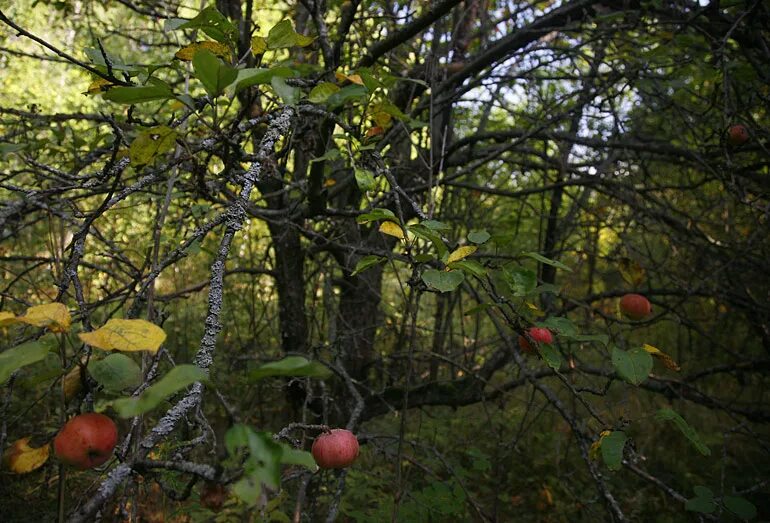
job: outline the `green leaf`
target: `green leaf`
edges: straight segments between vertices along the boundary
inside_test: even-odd
[[[3,155],[19,151],[24,149],[28,147],[28,144],[15,144],[4,142],[0,142],[0,154]]]
[[[37,362],[43,360],[46,356],[50,349],[50,345],[40,340],[37,340],[24,343],[0,353],[0,384],[5,383],[12,373],[20,368]]]
[[[327,152],[320,156],[309,161],[311,164],[317,162],[338,160],[342,157],[339,149],[331,148]]]
[[[243,477],[233,485],[233,492],[248,505],[254,505],[259,499],[263,485],[275,490],[280,486],[280,464],[303,466],[315,472],[318,468],[311,454],[307,452],[295,449],[283,443],[277,443],[268,432],[257,432],[249,426],[241,424],[236,424],[228,430],[225,436],[225,446],[229,454],[235,458],[243,461]]]
[[[318,104],[326,102],[329,97],[341,89],[336,84],[328,82],[321,82],[311,90],[308,96],[308,100],[313,103]]]
[[[442,222],[434,220],[424,220],[419,223],[431,230],[436,231],[447,231],[451,230],[451,226]]]
[[[271,438],[268,433],[254,431],[251,427],[241,424],[236,424],[228,430],[225,436],[225,447],[231,456],[241,456],[241,449],[244,449],[246,458],[243,464],[243,477],[233,485],[233,492],[248,505],[252,505],[257,502],[263,485],[276,490],[280,483],[280,462],[283,448]]]
[[[249,376],[250,380],[254,381],[271,376],[290,376],[311,377],[321,379],[326,379],[332,375],[331,371],[321,363],[308,360],[300,356],[290,356],[281,360],[265,364],[252,371]]]
[[[190,20],[175,18],[171,18],[164,21],[164,31],[167,32],[182,29],[199,29],[215,40],[225,43],[230,42],[235,42],[237,38],[238,32],[235,26],[223,15],[215,8],[215,7],[211,6],[202,10],[197,16]]]
[[[728,496],[723,497],[723,504],[726,509],[734,514],[741,519],[746,520],[754,519],[757,515],[757,509],[754,504],[742,497]]]
[[[467,236],[468,240],[474,243],[478,244],[482,244],[488,241],[491,237],[489,233],[485,230],[475,231],[470,232]]]
[[[373,221],[382,220],[390,220],[398,223],[398,220],[393,212],[388,209],[380,208],[374,208],[369,212],[361,215],[357,217],[356,221],[360,224],[365,224]]]
[[[448,266],[453,269],[460,269],[469,274],[482,278],[486,275],[486,268],[478,262],[468,259],[450,263]]]
[[[514,296],[520,297],[525,296],[533,291],[537,285],[537,276],[535,272],[529,269],[519,267],[514,269],[504,269],[503,276],[508,284],[510,290]]]
[[[561,354],[558,350],[557,347],[551,344],[540,343],[538,346],[538,351],[548,366],[555,370],[559,370],[561,368],[563,361]]]
[[[296,33],[290,20],[283,20],[271,28],[266,39],[268,49],[277,49],[295,47],[304,47],[311,44],[315,38]]]
[[[577,335],[577,327],[568,318],[560,317],[550,317],[545,320],[537,323],[537,326],[542,327],[546,327],[553,330],[566,337],[570,338],[573,336]]]
[[[697,486],[693,489],[697,496],[686,501],[685,508],[687,511],[691,511],[709,514],[714,512],[718,506],[714,500],[713,492],[705,486]]]
[[[278,76],[274,76],[271,80],[270,84],[273,89],[281,98],[284,104],[289,105],[296,105],[299,101],[301,93],[300,88],[288,85],[283,77]]]
[[[372,190],[376,187],[376,183],[372,172],[368,170],[356,168],[354,171],[356,182],[360,190],[364,192]]]
[[[271,84],[273,78],[277,77],[286,78],[292,78],[295,74],[293,70],[284,66],[277,66],[269,69],[259,68],[238,69],[237,74],[237,78],[233,84],[235,93],[239,92],[244,89],[256,85],[260,85]]]
[[[288,465],[298,465],[303,466],[312,471],[317,470],[317,465],[311,453],[296,449],[286,444],[281,443],[282,451],[280,462],[283,464]]]
[[[367,88],[361,85],[353,84],[344,87],[327,98],[327,105],[332,109],[343,105],[350,100],[363,97],[368,94]]]
[[[153,78],[148,81],[148,85],[132,87],[116,86],[103,93],[103,98],[110,101],[125,104],[134,104],[173,98],[174,96],[170,86],[158,79]]]
[[[428,269],[422,273],[421,278],[428,286],[441,292],[449,292],[455,290],[464,280],[464,276],[463,272],[455,270],[451,271],[441,271],[434,269]]]
[[[137,363],[125,354],[116,353],[110,355],[103,359],[89,362],[88,367],[88,371],[91,376],[108,391],[113,391],[118,392],[126,389],[138,387],[142,382],[142,375],[141,370]]]
[[[358,274],[375,265],[382,263],[387,260],[387,258],[374,255],[367,255],[359,260],[351,276]]]
[[[624,447],[627,440],[627,435],[622,431],[612,431],[610,434],[602,438],[601,443],[601,452],[603,460],[607,467],[611,470],[619,470],[621,467]]]
[[[416,236],[432,243],[435,247],[440,258],[442,258],[448,253],[448,249],[446,245],[438,232],[429,228],[421,223],[407,226],[407,229]]]
[[[704,444],[695,430],[675,411],[671,409],[665,408],[659,410],[656,414],[656,418],[660,420],[672,421],[682,433],[702,455],[709,456],[711,453],[710,449]]]
[[[525,252],[521,254],[523,255],[532,258],[542,263],[556,267],[567,271],[572,272],[572,269],[566,265],[558,261],[545,257],[538,253],[534,252]]]
[[[222,93],[227,86],[233,83],[237,79],[238,73],[236,69],[227,65],[215,55],[206,49],[202,49],[193,56],[192,63],[196,77],[203,83],[204,87],[211,97],[215,97]]]
[[[126,418],[136,416],[148,412],[156,407],[165,399],[196,382],[207,381],[206,372],[194,365],[185,364],[175,366],[162,378],[142,392],[138,397],[122,398],[114,401],[113,406],[120,417]]]
[[[164,125],[153,127],[143,131],[134,139],[129,147],[129,157],[132,165],[139,166],[148,164],[158,157],[174,148],[175,142],[178,135],[176,131]]]
[[[632,349],[628,351],[621,350],[616,347],[612,347],[612,363],[621,378],[632,384],[637,386],[643,382],[648,376],[652,369],[653,365],[652,356],[641,347]]]

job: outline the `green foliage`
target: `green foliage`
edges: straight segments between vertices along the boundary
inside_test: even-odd
[[[24,343],[12,348],[0,352],[0,384],[6,382],[13,372],[23,367],[40,361],[44,359],[52,347],[51,343],[41,339]]]
[[[637,386],[641,384],[648,376],[652,369],[653,363],[651,355],[641,347],[635,348],[625,351],[613,346],[611,350],[612,363],[619,376],[630,384]]]
[[[231,84],[237,79],[238,73],[235,68],[229,66],[208,50],[203,49],[195,53],[192,61],[196,77],[202,82],[206,90],[210,96],[215,97],[219,95]]]
[[[143,131],[133,140],[129,148],[129,156],[131,163],[138,167],[144,165],[149,164],[159,156],[173,149],[178,135],[176,131],[165,126],[157,126]]]
[[[662,420],[671,421],[702,455],[707,456],[711,455],[711,451],[702,441],[697,433],[678,413],[671,409],[665,408],[659,410],[656,414],[657,419]]]
[[[450,292],[456,289],[461,285],[465,278],[463,272],[454,270],[446,271],[441,271],[434,269],[426,269],[421,275],[422,280],[431,288],[443,293],[444,292]]]
[[[608,435],[602,437],[600,447],[602,457],[604,462],[608,469],[616,471],[621,469],[623,457],[623,452],[627,439],[627,435],[622,431],[613,431]]]
[[[120,417],[126,418],[140,415],[156,408],[162,401],[183,389],[196,382],[208,381],[207,373],[195,365],[183,364],[174,367],[159,380],[146,389],[138,397],[121,398],[113,401],[112,405]]]
[[[141,370],[134,360],[124,354],[117,353],[108,355],[105,359],[90,361],[88,365],[88,372],[96,381],[108,391],[119,392],[125,389],[134,388],[138,387],[142,381],[142,375]]]
[[[269,363],[262,365],[252,371],[249,375],[250,380],[255,381],[272,376],[284,376],[307,377],[322,379],[330,377],[332,373],[329,368],[318,362],[310,361],[303,357],[299,356],[290,356],[278,361]]]
[[[276,490],[280,484],[280,477],[281,465],[298,465],[313,470],[318,469],[311,455],[307,452],[296,450],[286,445],[274,441],[268,433],[255,431],[251,427],[241,424],[236,424],[228,430],[225,436],[225,446],[231,458],[242,457],[243,477],[233,484],[232,488],[234,493],[243,502],[250,506],[256,504],[259,500],[263,486]]]

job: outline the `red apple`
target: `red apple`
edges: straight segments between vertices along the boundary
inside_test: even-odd
[[[335,469],[344,468],[352,464],[356,459],[359,453],[359,444],[355,435],[350,431],[343,429],[332,429],[330,432],[324,433],[318,436],[312,445],[311,452],[317,464],[321,468],[331,468]]]
[[[633,320],[641,320],[651,314],[652,310],[651,304],[644,296],[637,294],[625,294],[620,301],[620,310],[625,316]]]
[[[54,440],[54,448],[56,456],[64,463],[83,470],[98,466],[106,462],[111,456],[117,442],[118,434],[116,425],[110,418],[102,414],[92,412],[76,416],[69,420],[59,432]]]
[[[545,328],[532,327],[527,331],[530,338],[539,343],[549,344],[553,344],[553,336],[549,329]],[[526,353],[535,353],[534,349],[524,336],[519,336],[518,340],[521,350]]]
[[[745,143],[749,140],[749,134],[748,130],[744,125],[740,124],[736,124],[729,127],[727,141],[732,146],[737,146],[741,145]]]

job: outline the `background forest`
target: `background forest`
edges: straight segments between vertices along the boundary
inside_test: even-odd
[[[0,1],[0,490],[0,521],[355,521],[454,522],[737,521],[770,518],[770,226],[770,4],[761,0],[514,1],[510,0],[216,0]],[[69,418],[92,411],[107,415],[117,424],[117,444],[97,467],[70,467],[52,443]],[[349,468],[319,470],[309,452],[312,442],[331,427],[355,432],[361,453]],[[652,311],[620,311],[621,297],[643,294]]]

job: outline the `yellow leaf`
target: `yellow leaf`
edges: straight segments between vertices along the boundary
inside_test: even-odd
[[[390,124],[392,120],[392,116],[384,111],[374,112],[373,118],[374,122],[378,127],[387,128]]]
[[[473,253],[477,250],[477,246],[463,246],[458,248],[450,254],[448,258],[446,263],[449,264],[453,262],[459,261],[465,258]]]
[[[89,86],[87,90],[84,94],[89,95],[96,95],[108,90],[111,87],[115,85],[109,81],[103,78],[98,78],[92,82]]]
[[[676,371],[680,371],[681,367],[668,355],[664,353],[657,348],[653,346],[647,344],[643,344],[643,349],[649,353],[653,356],[661,360],[664,366],[671,370]]]
[[[79,334],[80,339],[85,343],[94,347],[105,350],[116,350],[129,352],[134,351],[147,351],[156,353],[166,338],[166,333],[159,327],[147,321],[139,319],[128,320],[118,319],[111,319],[103,326],[95,331]]]
[[[534,311],[539,311],[540,309],[535,304],[530,302],[526,302],[527,307]]]
[[[39,327],[46,327],[52,332],[59,333],[69,331],[71,320],[70,314],[65,305],[58,303],[51,303],[28,308],[25,315],[17,317],[16,321]]]
[[[399,225],[393,222],[389,221],[383,221],[379,228],[379,231],[385,234],[393,236],[400,239],[404,239],[405,238],[403,230]]]
[[[22,438],[13,443],[3,454],[3,464],[12,472],[18,474],[24,474],[32,471],[42,466],[48,459],[50,452],[50,445],[47,444],[39,448],[33,448],[29,446],[29,442],[30,438]]]
[[[329,178],[324,181],[324,187],[331,187],[335,185],[337,183],[335,179]]]
[[[335,77],[338,82],[348,81],[355,84],[364,86],[363,80],[361,76],[356,74],[348,75],[340,72],[336,72]]]
[[[354,74],[352,75],[348,75],[347,78],[349,81],[355,84],[363,86],[365,84],[364,83],[360,75]]]
[[[208,50],[226,61],[230,59],[230,50],[227,45],[213,41],[201,41],[186,46],[180,49],[175,53],[175,57],[183,61],[191,61],[197,52],[204,49]]]
[[[254,36],[251,41],[251,47],[252,53],[256,56],[264,54],[268,47],[267,42],[265,38],[260,36]]]
[[[16,317],[13,313],[5,312],[0,312],[0,327],[4,327],[12,324],[17,323]]]

